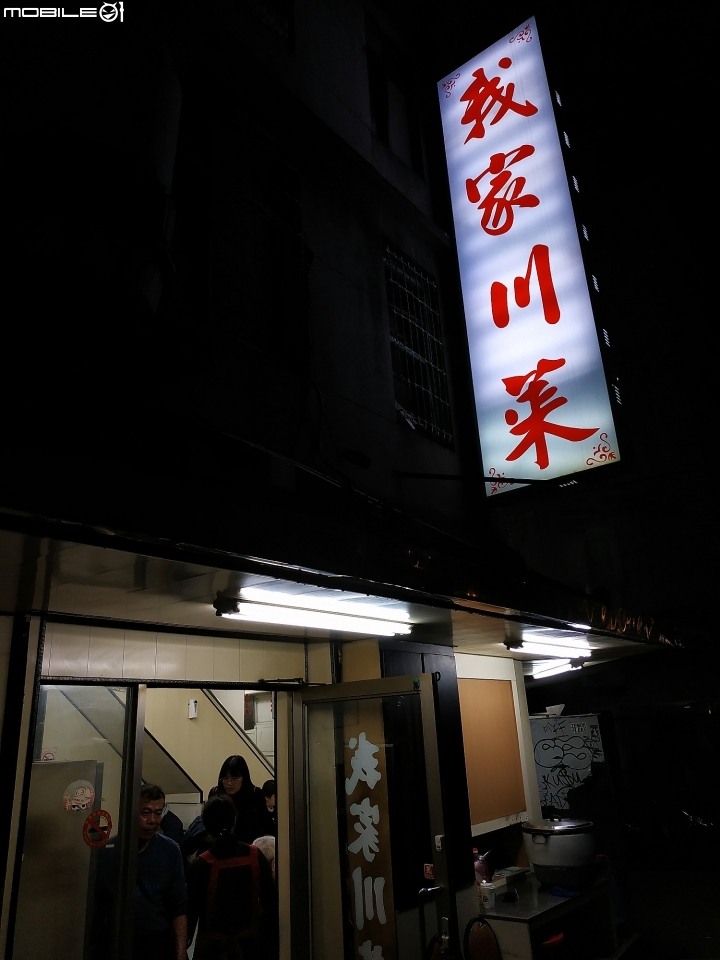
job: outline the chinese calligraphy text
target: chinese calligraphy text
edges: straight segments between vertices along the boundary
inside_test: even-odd
[[[466,190],[469,202],[478,204],[478,209],[482,210],[481,226],[489,235],[502,235],[511,229],[514,219],[513,207],[533,207],[538,205],[540,201],[534,194],[522,194],[527,178],[520,176],[516,177],[506,168],[534,154],[534,148],[527,143],[507,153],[499,153],[491,156],[489,167],[474,179],[466,179]],[[478,188],[478,182],[488,174],[493,175],[489,182],[490,187],[483,199]]]
[[[459,99],[468,104],[461,122],[465,124],[472,124],[472,128],[467,135],[465,143],[474,138],[482,139],[485,135],[485,121],[494,109],[495,112],[489,122],[491,126],[497,124],[509,110],[524,116],[531,116],[537,112],[537,107],[528,101],[522,104],[513,100],[515,84],[511,82],[503,87],[499,76],[489,80],[481,68],[473,73],[474,80]],[[497,64],[503,71],[512,65],[512,60],[504,56]]]
[[[511,427],[510,434],[525,437],[505,459],[509,461],[518,460],[533,444],[536,449],[536,462],[540,469],[548,468],[549,460],[546,436],[550,434],[572,442],[584,440],[596,433],[599,428],[580,428],[556,424],[545,419],[551,412],[567,403],[567,399],[561,396],[555,397],[558,391],[556,386],[550,386],[545,376],[565,365],[565,358],[554,360],[540,359],[537,368],[522,376],[503,378],[507,393],[517,398],[517,403],[528,403],[530,410],[528,416],[520,422],[518,412],[512,408],[506,411],[505,420]]]

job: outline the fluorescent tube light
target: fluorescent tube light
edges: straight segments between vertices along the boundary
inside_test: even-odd
[[[399,634],[410,634],[412,626],[408,623],[350,615],[261,603],[251,603],[239,602],[237,611],[223,614],[227,618],[249,622],[257,622],[285,626],[294,626],[308,628],[327,629],[355,633],[390,637]]]
[[[571,661],[568,659],[557,659],[559,660],[545,661],[534,661],[531,665],[533,674],[542,673],[553,669],[557,666],[565,665],[569,665]]]
[[[574,658],[587,658],[591,657],[591,651],[588,646],[582,646],[556,645],[552,643],[539,642],[524,640],[521,646],[517,649],[521,652],[526,652],[532,654],[543,654],[556,657],[571,656]]]
[[[524,642],[537,642],[560,647],[565,647],[585,649],[590,649],[590,644],[585,636],[566,632],[539,629],[537,630],[523,630],[522,635]]]
[[[406,609],[381,604],[339,599],[315,593],[297,595],[254,587],[241,588],[241,599],[269,605],[316,611],[388,621],[405,623],[409,621],[409,615]]]
[[[575,667],[568,663],[564,664],[556,665],[549,669],[538,673],[534,671],[533,676],[534,679],[542,679],[574,670],[582,669],[579,667]]]

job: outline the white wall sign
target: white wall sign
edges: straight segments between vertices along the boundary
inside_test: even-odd
[[[501,478],[551,479],[620,459],[576,223],[535,22],[533,18],[440,82],[439,91],[484,472],[498,481],[485,484],[489,495],[513,488]]]

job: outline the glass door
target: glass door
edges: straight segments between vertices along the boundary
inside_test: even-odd
[[[134,867],[114,841],[134,791],[132,762],[127,762],[137,754],[134,741],[138,703],[138,687],[111,685],[44,684],[40,688],[25,826],[12,953],[13,960],[103,960],[124,954],[132,921],[123,908],[128,899],[128,881]]]
[[[293,957],[318,960],[415,960],[424,956],[428,939],[436,934],[440,950],[447,944],[451,913],[444,837],[432,675],[358,682],[301,690],[294,694],[292,711],[294,783],[291,918]]]

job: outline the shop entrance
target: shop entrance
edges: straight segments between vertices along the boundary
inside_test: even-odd
[[[452,917],[446,857],[434,707],[433,677],[428,675],[348,683],[298,691],[292,696],[293,814],[294,839],[291,877],[292,957],[319,960],[375,960],[413,960],[424,955],[429,936],[447,937]]]
[[[383,960],[404,960],[421,955],[421,942],[446,931],[450,916],[431,676],[425,675],[272,692],[230,686],[214,689],[162,684],[44,681],[39,688],[11,955],[13,959],[131,960],[138,842],[138,798],[142,782],[161,783],[171,811],[186,830],[199,809],[227,754],[245,755],[254,783],[278,779],[278,875],[282,957],[332,960],[383,956]],[[198,748],[203,753],[207,771],[197,768]]]
[[[159,831],[180,843],[218,781],[222,763],[229,756],[243,756],[254,784],[259,787],[275,777],[274,692],[237,687],[215,688],[132,684],[45,682],[39,687],[12,949],[13,960],[105,960],[131,957],[138,849],[138,801],[141,785],[158,784],[164,792],[166,803]],[[249,825],[249,842],[274,831],[270,813]]]

